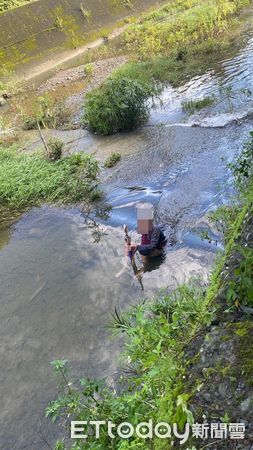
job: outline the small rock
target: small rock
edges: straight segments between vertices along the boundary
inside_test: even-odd
[[[227,394],[227,387],[225,383],[223,383],[219,385],[218,390],[221,397],[225,398]]]
[[[213,399],[211,399],[211,395],[208,393],[204,393],[203,395],[203,399],[208,402],[209,402]]]
[[[242,412],[246,412],[250,410],[251,408],[251,398],[249,397],[241,403],[240,408]]]

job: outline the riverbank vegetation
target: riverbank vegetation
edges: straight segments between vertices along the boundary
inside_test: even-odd
[[[99,88],[94,90],[88,96],[85,107],[86,115],[86,120],[91,129],[102,134],[110,134],[139,124],[138,117],[130,123],[123,121],[122,126],[118,126],[118,120],[126,110],[125,102],[114,102],[110,105],[108,101],[107,84],[108,82],[111,90],[116,90],[120,80],[128,79],[144,84],[152,91],[161,87],[160,83],[169,82],[176,86],[184,79],[202,72],[207,64],[208,55],[213,55],[233,41],[237,34],[238,22],[237,14],[244,8],[250,5],[251,0],[240,0],[236,1],[228,0],[223,1],[217,0],[174,0],[163,7],[142,18],[135,24],[130,26],[123,36],[123,42],[132,54],[132,61],[116,70],[109,79]],[[106,104],[103,114],[96,119],[97,107],[99,103]],[[149,103],[145,101],[142,106],[145,110],[144,118],[148,116]],[[99,124],[103,120],[103,127]],[[142,94],[139,100],[142,101]]]
[[[109,168],[111,168],[115,166],[121,159],[121,155],[118,153],[113,153],[105,160],[104,165],[104,167]]]
[[[91,201],[99,197],[98,182],[98,177],[99,169],[98,162],[91,156],[83,154],[73,155],[60,159],[59,150],[60,142],[52,141],[53,153],[52,157],[49,159],[42,154],[24,154],[17,150],[15,146],[7,149],[0,147],[0,203],[1,205],[0,212],[7,209],[10,213],[15,210],[23,210],[30,206],[38,205],[42,202],[75,202],[85,200]]]
[[[84,123],[94,132],[104,135],[109,135],[119,131],[132,129],[144,122],[147,117],[147,103],[154,90],[150,83],[148,84],[142,81],[132,79],[125,77],[116,77],[107,79],[101,86],[91,93],[87,95],[84,116]]]
[[[22,115],[23,128],[26,130],[33,129],[37,129],[38,125],[42,128],[51,128],[57,129],[68,126],[70,122],[71,118],[71,112],[66,106],[63,100],[58,101],[48,94],[46,94],[37,98],[35,103],[32,108],[32,113],[29,115]]]
[[[34,0],[0,0],[0,13],[8,10],[11,9],[24,5],[31,2],[36,1]]]
[[[234,25],[236,14],[243,8],[250,4],[250,0],[240,0],[236,1],[232,0],[174,0],[158,10],[148,15],[137,24],[132,25],[125,33],[125,43],[130,46],[132,51],[142,60],[148,60],[153,57],[173,55],[177,60],[185,60],[190,51],[190,55],[201,52],[206,53],[216,51],[218,42],[228,30],[228,28]]]
[[[182,433],[185,424],[202,423],[204,419],[221,423],[238,422],[239,417],[248,421],[250,408],[244,408],[250,397],[252,382],[252,357],[253,325],[249,314],[253,313],[253,241],[252,237],[253,223],[253,181],[252,177],[253,149],[253,135],[232,169],[240,192],[234,206],[224,206],[222,211],[228,210],[223,224],[226,235],[224,253],[220,258],[207,287],[199,280],[193,280],[187,285],[180,286],[174,291],[159,292],[153,301],[142,301],[125,313],[115,311],[110,327],[115,336],[122,332],[125,337],[125,351],[121,358],[124,366],[116,387],[109,387],[102,381],[83,379],[76,383],[69,374],[67,361],[56,361],[51,364],[59,378],[60,394],[57,400],[51,402],[45,413],[54,421],[61,419],[88,421],[95,420],[111,420],[116,426],[124,422],[131,423],[135,428],[138,423],[153,420],[154,424],[162,422],[176,423]],[[87,440],[73,440],[70,449],[122,450],[138,449],[168,450],[172,448],[178,448],[195,450],[200,441],[192,437],[181,447],[178,439],[173,444],[170,438],[149,437],[142,439],[135,434],[127,440],[115,435],[115,440],[101,427],[100,440],[90,430]],[[227,440],[220,449],[232,449],[235,442]],[[66,449],[64,441],[59,441],[54,449]],[[216,440],[209,440],[201,449],[214,444]],[[216,212],[216,220],[220,223],[220,215]],[[213,390],[219,388],[218,398]],[[237,385],[244,386],[237,392]],[[249,437],[243,443],[251,442]],[[234,398],[229,402],[224,400]]]
[[[183,101],[181,106],[183,111],[189,114],[193,114],[194,112],[204,108],[211,105],[215,102],[215,96],[207,96],[202,99],[192,100],[187,100]]]

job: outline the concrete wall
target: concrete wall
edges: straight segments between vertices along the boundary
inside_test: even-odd
[[[76,48],[93,39],[99,37],[101,30],[105,33],[111,29],[114,25],[122,21],[127,17],[136,15],[151,6],[162,2],[151,0],[132,0],[131,3],[124,0],[39,0],[34,2],[4,13],[0,15],[0,73],[5,69],[10,70],[14,70],[21,66],[31,62],[35,63],[66,49]],[[85,18],[82,13],[80,7],[81,2],[89,13],[89,17]],[[133,4],[133,8],[129,8],[129,4]]]

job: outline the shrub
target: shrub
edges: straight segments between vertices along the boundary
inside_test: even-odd
[[[118,162],[120,161],[121,157],[122,156],[118,153],[113,153],[105,160],[104,165],[107,169],[108,168],[114,167],[117,163]]]
[[[48,141],[47,145],[49,150],[48,158],[53,161],[59,160],[61,157],[64,144],[60,139],[56,138],[52,138]]]
[[[94,65],[92,63],[88,63],[84,65],[84,74],[86,77],[91,78],[93,76],[94,72]]]
[[[84,123],[94,132],[104,135],[109,135],[119,131],[132,129],[147,119],[148,115],[148,98],[152,95],[153,91],[151,84],[146,83],[128,78],[124,77],[115,77],[109,79],[98,88],[94,90],[87,96],[86,100],[84,118]]]

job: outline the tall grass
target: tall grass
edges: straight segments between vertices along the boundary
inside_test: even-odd
[[[88,155],[73,155],[54,162],[45,159],[43,155],[33,154],[27,154],[19,153],[14,146],[7,150],[0,147],[0,203],[2,208],[13,210],[22,209],[32,205],[36,205],[42,202],[74,202],[84,200],[93,200],[98,196],[97,179],[99,170],[97,161],[92,157]]]
[[[193,100],[193,99],[183,101],[181,105],[183,111],[190,114],[194,113],[194,112],[206,107],[211,106],[215,101],[215,96],[206,96],[205,98]]]
[[[139,58],[144,60],[159,55],[180,55],[182,51],[187,52],[189,48],[201,42],[205,41],[205,47],[212,44],[213,40],[219,38],[231,25],[233,19],[240,9],[250,4],[250,0],[187,0],[174,0],[171,3],[149,15],[137,24],[131,26],[129,30],[125,32],[124,38],[126,43]]]

